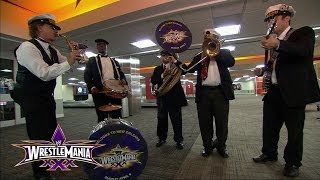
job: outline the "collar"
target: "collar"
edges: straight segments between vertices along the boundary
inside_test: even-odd
[[[97,54],[101,57],[108,57],[108,55],[106,54],[99,54],[101,53]]]
[[[291,28],[289,25],[279,36],[278,38],[279,40],[283,40],[284,39],[286,35],[289,31]]]
[[[41,46],[48,49],[50,44],[44,40],[42,39],[38,38],[36,39],[41,45]]]

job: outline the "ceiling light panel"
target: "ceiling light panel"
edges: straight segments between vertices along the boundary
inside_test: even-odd
[[[144,39],[146,40],[135,41],[137,42],[129,43],[139,48],[144,48],[156,46],[156,44],[152,41],[149,39]]]

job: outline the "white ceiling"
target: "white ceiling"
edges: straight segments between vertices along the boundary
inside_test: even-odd
[[[70,39],[87,45],[89,51],[96,52],[94,40],[98,38],[104,38],[110,42],[108,49],[109,55],[124,58],[132,56],[140,59],[140,67],[153,66],[157,65],[161,62],[156,56],[158,52],[146,54],[138,54],[145,51],[160,49],[159,46],[144,49],[140,49],[133,46],[130,43],[138,40],[148,38],[156,43],[155,30],[160,23],[167,20],[175,20],[184,23],[190,30],[192,34],[192,45],[188,50],[180,54],[180,61],[187,62],[197,53],[201,51],[202,35],[204,29],[231,24],[241,24],[241,29],[240,34],[231,36],[223,37],[227,40],[223,45],[236,45],[236,50],[232,52],[235,57],[255,55],[262,55],[264,52],[259,43],[262,36],[266,33],[267,29],[265,23],[263,22],[265,9],[272,4],[285,3],[292,5],[297,12],[292,21],[292,27],[299,27],[307,25],[312,27],[316,27],[320,26],[320,12],[318,9],[320,6],[320,0],[229,0],[225,2],[219,2],[211,0],[178,0],[110,19],[69,32],[65,33]],[[1,34],[1,52],[2,56],[13,58],[11,54],[14,48],[24,40],[17,38]],[[254,61],[249,64],[244,64],[239,61],[233,69],[242,71],[231,71],[233,78],[251,71],[245,71],[263,62],[261,61]],[[63,76],[64,85],[69,77],[76,77],[81,80],[83,76],[83,71],[74,70],[74,71]],[[58,40],[55,44],[58,48],[65,52],[67,51],[67,47],[63,40]],[[230,40],[242,38],[244,39],[230,42]],[[319,34],[320,30],[315,30]]]

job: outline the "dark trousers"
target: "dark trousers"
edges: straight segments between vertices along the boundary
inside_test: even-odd
[[[222,91],[221,87],[203,87],[199,95],[199,101],[197,104],[198,116],[200,129],[203,142],[204,149],[211,149],[214,143],[217,148],[218,149],[222,150],[226,149],[226,142],[228,134],[228,126],[229,104],[229,100],[225,99],[224,95]],[[213,125],[213,116],[215,120],[216,130],[216,134],[217,138],[213,143],[213,132],[214,134]]]
[[[300,168],[301,164],[303,149],[303,132],[305,116],[305,106],[297,107],[289,107],[284,101],[278,86],[273,85],[268,91],[264,98],[263,115],[263,142],[262,153],[263,153],[269,156],[274,157],[278,155],[278,148],[279,134],[284,122],[287,129],[288,137],[287,143],[285,147],[284,153],[284,157],[285,161],[288,165],[294,165]]]
[[[168,127],[168,113],[173,127],[174,135],[174,141],[177,142],[181,142],[183,141],[182,130],[182,119],[181,106],[177,105],[172,105],[172,103],[168,102],[167,103],[165,99],[162,99],[158,100],[158,110],[157,117],[158,121],[157,128],[157,135],[160,140],[165,140],[167,139]]]
[[[122,105],[122,103],[121,99],[114,99],[102,93],[98,93],[92,95],[95,106],[96,113],[98,117],[98,123],[104,120],[104,119],[109,117],[109,114],[111,118],[122,118],[121,109],[109,112],[104,111],[100,111],[99,108],[100,107],[106,105],[107,105],[110,103],[114,105]]]
[[[33,96],[27,95],[29,96],[22,97],[22,101],[20,103],[23,112],[25,116],[26,121],[27,133],[31,141],[32,140],[45,140],[50,141],[53,134],[57,125],[56,114],[56,106],[54,98],[52,95],[43,95],[39,95]],[[32,166],[34,177],[39,178],[39,177],[48,175],[50,173],[45,170],[49,167],[43,168],[45,167],[38,167],[44,163],[41,160],[36,162],[32,162]]]

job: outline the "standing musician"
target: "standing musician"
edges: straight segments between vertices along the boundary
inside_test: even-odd
[[[102,106],[110,103],[114,105],[121,105],[121,99],[117,99],[106,95],[106,94],[102,93],[104,86],[107,82],[107,80],[112,79],[116,79],[121,80],[123,84],[127,84],[125,76],[120,67],[119,62],[114,59],[109,57],[107,53],[107,49],[109,44],[109,42],[103,39],[95,39],[96,45],[99,54],[95,57],[91,57],[86,65],[86,68],[84,74],[84,79],[87,85],[89,91],[92,95],[95,106],[96,111],[98,118],[98,122],[100,122],[107,118],[109,112],[101,111],[98,108]],[[112,111],[111,116],[113,118],[120,118],[122,117],[121,113],[121,109]]]
[[[235,64],[235,60],[228,49],[220,49],[220,51],[215,57],[211,57],[202,52],[195,56],[190,64],[186,68],[185,65],[179,65],[183,70],[191,73],[197,71],[198,71],[196,89],[196,99],[199,123],[204,149],[202,152],[202,156],[206,157],[210,155],[215,147],[219,154],[225,158],[229,158],[228,152],[226,149],[226,143],[228,132],[229,100],[233,100],[235,98],[233,89],[232,80],[228,68],[233,66]],[[213,29],[206,29],[204,32],[204,43],[213,40],[219,40],[220,35]],[[215,119],[217,139],[213,142],[213,116]],[[206,58],[200,63],[199,62],[202,58]]]
[[[284,4],[277,4],[268,8],[265,14],[265,22],[269,23],[274,19],[276,23],[273,34],[268,37],[263,38],[261,42],[262,47],[267,50],[271,50],[271,57],[275,57],[271,67],[272,74],[270,87],[267,90],[267,92],[263,99],[263,141],[262,154],[252,159],[257,163],[264,163],[268,161],[277,161],[278,157],[278,148],[279,134],[284,122],[288,132],[288,138],[286,146],[284,150],[284,158],[286,163],[283,172],[283,176],[295,177],[299,175],[299,168],[301,164],[303,149],[303,132],[305,116],[305,110],[306,104],[316,102],[320,100],[320,92],[313,64],[313,57],[315,38],[315,34],[312,28],[306,26],[295,30],[290,27],[291,19],[295,13],[294,7]],[[266,68],[262,69],[258,68],[254,71],[258,76],[262,76]],[[277,52],[277,56],[273,55]]]
[[[182,116],[181,107],[187,104],[186,98],[182,87],[180,79],[166,94],[165,94],[157,98],[158,112],[157,117],[158,121],[157,130],[157,135],[159,139],[158,144],[157,142],[156,147],[159,147],[166,143],[168,128],[168,112],[170,117],[173,128],[174,134],[174,140],[176,143],[176,148],[180,150],[183,149],[183,145],[182,124]],[[165,77],[170,75],[171,68],[172,68],[176,65],[171,62],[177,61],[177,55],[169,52],[163,49],[160,53],[162,64],[155,68],[151,78],[151,83],[159,88],[162,84]]]
[[[55,17],[51,14],[42,14],[31,17],[28,21],[29,33],[32,39],[24,42],[14,51],[18,62],[18,68],[16,78],[16,84],[14,90],[10,93],[15,102],[20,105],[25,115],[27,131],[30,140],[44,140],[51,141],[51,138],[57,126],[56,111],[56,105],[53,94],[56,84],[56,78],[65,72],[70,69],[70,65],[74,64],[76,60],[80,60],[81,59],[79,51],[75,50],[69,53],[67,57],[63,56],[56,48],[51,45],[58,37],[58,33],[61,29],[55,22]],[[44,163],[40,161],[36,162],[32,162],[33,175],[35,179],[52,179],[52,177],[45,167],[39,167]]]

